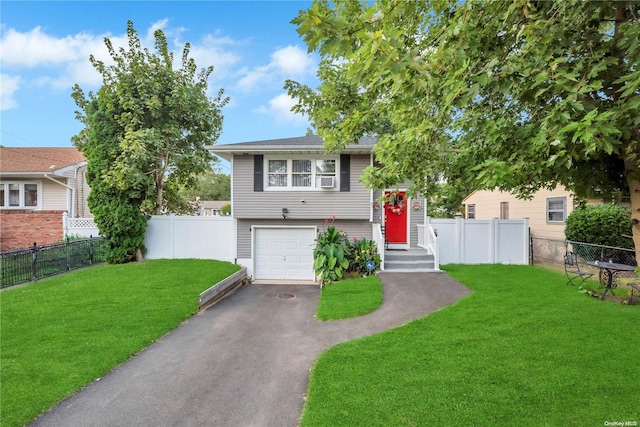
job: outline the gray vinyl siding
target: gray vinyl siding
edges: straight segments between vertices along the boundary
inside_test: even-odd
[[[324,231],[328,226],[332,226],[347,233],[347,238],[352,239],[355,237],[359,239],[363,238],[372,239],[372,225],[368,221],[348,220],[337,220],[327,223],[322,220],[288,220],[242,219],[238,219],[237,224],[237,258],[252,258],[251,247],[251,226],[316,226],[319,232]]]
[[[410,206],[407,208],[410,209],[410,247],[417,247],[418,241],[418,225],[423,225],[425,222],[425,202],[423,198],[410,199]],[[420,202],[420,207],[417,211],[413,209],[413,201]]]
[[[375,203],[377,202],[379,207],[377,210],[373,208],[373,222],[376,223],[384,224],[383,220],[384,220],[383,216],[384,210],[384,203],[382,200],[384,193],[382,190],[373,190],[373,202]]]
[[[233,195],[232,208],[234,217],[240,219],[257,218],[282,220],[282,208],[288,208],[288,220],[313,219],[322,219],[334,216],[339,219],[362,220],[369,220],[370,210],[371,192],[359,181],[363,171],[370,163],[370,155],[364,154],[355,154],[351,156],[350,185],[350,192],[338,192],[339,185],[333,190],[298,191],[267,191],[258,192],[254,191],[253,178],[254,156],[234,156],[232,173],[233,179]]]

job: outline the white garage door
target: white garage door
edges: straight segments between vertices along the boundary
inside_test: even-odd
[[[255,247],[254,253],[255,257],[255,279],[313,280],[314,280],[313,263],[313,253],[315,234],[315,228],[255,228],[255,237],[254,241]]]

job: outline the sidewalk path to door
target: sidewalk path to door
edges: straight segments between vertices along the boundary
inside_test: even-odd
[[[101,378],[62,402],[33,422],[33,426],[87,427],[92,426],[171,426],[296,427],[302,411],[309,375],[314,362],[321,353],[335,344],[400,326],[455,302],[471,291],[443,273],[380,273],[384,295],[384,302],[376,312],[360,317],[338,321],[318,322],[314,316],[319,296],[318,287],[294,285],[254,285],[241,288],[212,307],[193,317],[146,349]]]

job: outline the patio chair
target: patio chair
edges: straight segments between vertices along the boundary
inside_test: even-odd
[[[579,280],[578,284],[582,284],[589,278],[595,274],[581,269],[578,262],[578,258],[576,254],[568,250],[564,257],[564,266],[566,275],[568,279],[567,285],[573,285],[574,280]]]
[[[628,284],[631,291],[631,294],[629,300],[628,299],[629,304],[633,304],[634,294],[634,292],[637,292],[639,296],[640,294],[640,283],[630,283]]]

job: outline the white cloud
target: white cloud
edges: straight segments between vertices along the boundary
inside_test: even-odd
[[[11,28],[6,31],[0,40],[2,47],[0,54],[0,59],[5,67],[29,68],[62,64],[78,60],[83,53],[85,46],[93,41],[95,37],[84,33],[58,38],[45,34],[39,26],[30,31],[21,33]]]
[[[114,64],[104,43],[104,38],[108,37],[116,53],[121,47],[128,48],[128,41],[126,33],[115,35],[107,34],[95,35],[87,33],[81,33],[59,37],[47,33],[40,27],[36,27],[29,31],[20,32],[12,28],[3,31],[0,41],[0,60],[5,70],[10,70],[15,74],[21,71],[23,88],[27,82],[41,88],[50,88],[56,90],[68,90],[76,83],[86,90],[96,90],[102,83],[102,76],[94,69],[89,60],[91,55],[108,65]],[[211,65],[215,67],[210,84],[216,93],[222,80],[232,73],[232,68],[241,61],[240,56],[227,47],[241,43],[227,37],[218,37],[209,34],[204,36],[197,42],[191,44],[190,55],[201,69]],[[171,28],[167,18],[154,23],[144,31],[139,32],[141,45],[155,53],[154,32],[160,28],[167,37],[170,50],[174,51],[174,64],[177,69],[181,66],[182,50],[185,44],[180,38],[185,29],[181,27]],[[6,99],[7,105],[16,105],[7,103],[14,97]],[[18,90],[17,85],[13,90],[12,95]]]
[[[254,111],[268,115],[274,118],[276,124],[282,125],[283,124],[305,125],[308,121],[306,116],[292,112],[291,109],[297,102],[287,94],[283,93],[273,98],[269,101],[268,106],[261,106]]]
[[[217,80],[225,78],[231,74],[233,67],[241,61],[241,56],[225,48],[226,46],[238,44],[230,38],[216,38],[210,35],[207,35],[195,44],[191,42],[190,56],[192,57],[199,68],[205,68],[211,65],[215,66],[212,77]],[[177,43],[180,49],[179,53],[175,54],[175,61],[180,65],[182,50],[184,43]]]
[[[13,76],[5,74],[0,74],[0,110],[8,110],[13,109],[18,107],[18,103],[13,96],[18,89],[19,89],[21,80],[19,76]]]
[[[270,66],[263,66],[252,70],[248,71],[244,77],[239,80],[237,85],[241,90],[245,91],[249,91],[260,84],[270,79]]]
[[[307,74],[312,68],[314,65],[312,58],[303,50],[297,46],[288,46],[274,52],[272,55],[272,64],[283,73],[291,77],[299,76]]]
[[[245,71],[244,75],[237,83],[238,88],[244,91],[250,91],[259,86],[267,85],[277,81],[280,85],[284,79],[297,78],[310,74],[315,68],[315,63],[311,57],[303,50],[297,46],[290,45],[272,52],[270,64],[257,67],[251,70]]]
[[[148,29],[145,37],[143,38],[139,35],[140,38],[143,45],[148,45],[153,46],[155,38],[154,39],[154,34],[156,30],[162,30],[166,37],[169,38],[170,34],[166,29],[169,20],[165,18],[152,24]],[[177,29],[178,33],[182,31],[182,29]]]

